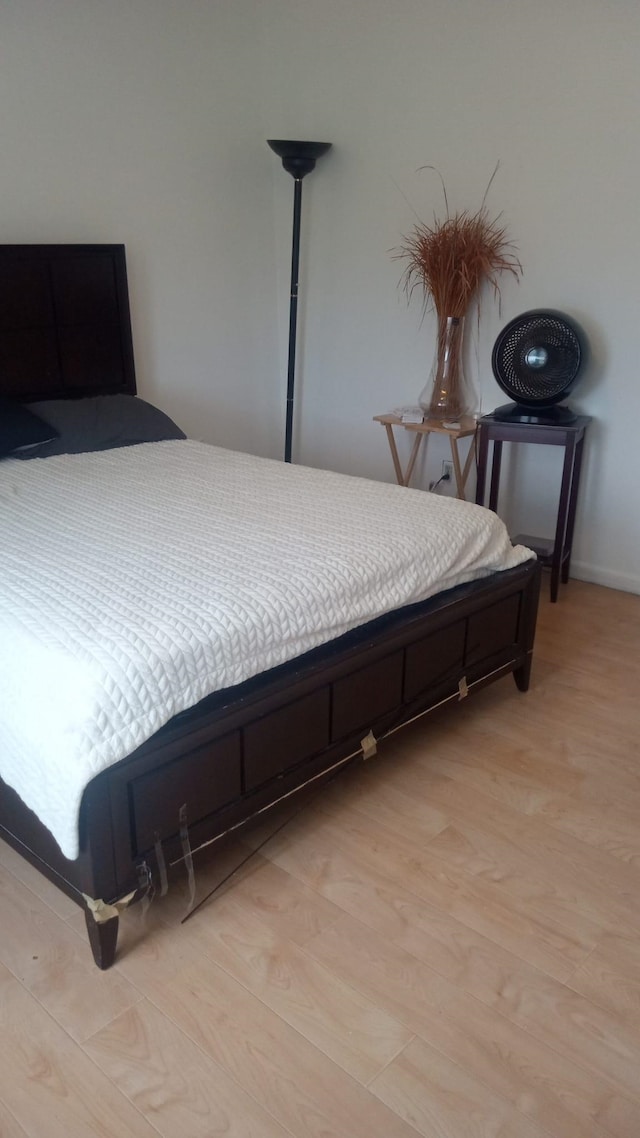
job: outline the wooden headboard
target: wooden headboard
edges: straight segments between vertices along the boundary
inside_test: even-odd
[[[23,402],[115,393],[135,394],[136,387],[124,245],[0,245],[0,394]]]

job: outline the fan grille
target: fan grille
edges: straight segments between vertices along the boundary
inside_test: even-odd
[[[579,338],[569,323],[551,313],[535,312],[528,317],[524,314],[506,327],[496,343],[493,355],[493,369],[498,383],[510,396],[520,402],[530,404],[546,404],[554,402],[569,390],[578,374],[581,363],[581,347]]]

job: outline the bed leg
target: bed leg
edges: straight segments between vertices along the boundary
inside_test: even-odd
[[[102,970],[110,968],[115,959],[118,931],[119,917],[115,916],[105,921],[98,922],[89,907],[85,906],[85,919],[91,948],[96,965]]]
[[[524,664],[514,670],[513,675],[516,684],[519,690],[523,692],[527,691],[529,687],[532,662],[532,655],[529,653]]]

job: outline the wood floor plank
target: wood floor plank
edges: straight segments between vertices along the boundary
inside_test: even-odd
[[[220,896],[230,894],[250,907],[272,931],[300,945],[339,918],[342,914],[339,908],[259,854],[254,854],[251,861],[205,904],[206,908],[212,907]],[[224,875],[214,853],[206,851],[196,857],[195,868],[197,891],[197,899],[202,898],[221,881]],[[187,909],[188,887],[183,885],[172,889],[162,901],[162,916],[165,921],[179,923]],[[227,873],[251,851],[250,845],[238,846],[234,862],[228,864]]]
[[[503,782],[509,797],[501,800],[524,813],[554,793],[580,799],[590,777],[585,771],[572,767],[568,759],[563,745],[554,740],[544,742],[530,733],[525,733],[519,724],[515,730],[496,731],[494,724],[490,725],[479,718],[474,720],[474,738],[478,743],[470,749],[467,725],[452,725],[446,733],[440,732],[436,748],[430,750],[435,765],[442,758],[444,774],[466,781],[475,772],[479,772],[486,787],[495,795],[504,793]],[[613,801],[617,793],[605,777],[598,779],[596,794],[604,794],[609,786]],[[447,763],[451,764],[450,771],[445,768]]]
[[[531,862],[535,849],[537,867],[541,873],[547,868],[550,876],[557,878],[559,873],[571,883],[577,874],[597,894],[598,888],[606,894],[615,893],[626,909],[630,904],[640,916],[640,900],[637,889],[640,878],[638,867],[627,864],[628,858],[622,857],[623,865],[604,848],[604,839],[597,850],[570,833],[560,832],[534,813],[521,812],[498,801],[493,795],[483,793],[477,786],[444,776],[438,769],[437,753],[432,759],[433,748],[425,748],[424,754],[413,755],[409,772],[415,793],[418,789],[430,807],[436,807],[448,820],[459,827],[461,822],[473,827],[480,827],[489,834],[507,840]],[[629,824],[624,830],[633,851],[640,844]],[[385,770],[385,786],[393,779],[398,766]],[[439,834],[429,841],[429,849],[438,849]],[[601,822],[602,829],[606,828],[607,816],[604,811]]]
[[[576,970],[568,982],[569,986],[597,1003],[636,1024],[640,1021],[640,937],[606,934],[589,956]]]
[[[425,796],[416,795],[413,787],[399,788],[391,777],[385,782],[385,794],[380,794],[380,787],[376,777],[376,761],[361,766],[330,786],[320,799],[324,812],[332,813],[339,809],[344,802],[355,805],[373,821],[419,846],[426,844],[446,827],[449,821],[448,815],[431,804]],[[394,766],[394,755],[391,749],[384,756],[384,764],[391,774]]]
[[[610,876],[608,891],[605,867],[594,873],[587,853],[581,866],[579,853],[571,851],[571,860],[563,859],[557,843],[540,836],[538,844],[530,834],[506,835],[489,826],[484,819],[471,823],[457,819],[428,846],[432,855],[474,877],[499,883],[501,892],[512,895],[515,902],[526,898],[533,912],[543,912],[556,919],[563,927],[579,929],[586,927],[612,931],[620,928],[640,931],[640,898],[634,896],[630,883],[614,871]]]
[[[85,1042],[84,1048],[91,1057],[164,1138],[183,1136],[190,1138],[210,1138],[214,1135],[232,1138],[288,1138],[289,1133],[272,1118],[164,1015],[145,1000],[120,1016]]]
[[[48,1014],[38,1002],[4,967],[0,966],[0,1094],[11,1115],[31,1138],[113,1138],[117,1133],[131,1138],[157,1138],[157,1133],[110,1080],[105,1077],[70,1037]]]
[[[525,746],[532,766],[537,766],[549,796],[555,792],[580,793],[575,787],[585,785],[581,780],[587,777],[594,780],[598,788],[605,786],[608,790],[603,792],[604,801],[625,799],[636,804],[640,793],[640,772],[634,759],[635,745],[630,730],[621,732],[610,724],[616,719],[616,711],[612,707],[600,725],[587,711],[581,720],[567,728],[566,717],[571,714],[571,700],[569,696],[566,706],[559,709],[556,715],[550,714],[541,699],[535,707],[520,708],[510,717],[501,717],[496,707],[487,712],[482,704],[474,721],[473,745],[479,756],[485,750],[498,757],[504,753],[508,770],[510,748],[518,756]]]
[[[556,913],[558,921],[574,928],[576,916],[584,916],[596,929],[625,927],[640,930],[640,869],[611,856],[601,848],[596,849],[569,834],[562,833],[535,817],[524,817],[476,789],[437,774],[427,762],[413,761],[412,768],[415,790],[448,815],[452,824],[429,841],[426,850],[473,875],[496,882],[516,899],[527,898],[535,902],[540,898],[546,914]],[[340,807],[331,806],[334,819],[347,833],[365,829],[360,810],[347,803]],[[394,834],[395,847],[408,853],[411,843]],[[378,828],[379,847],[387,830]],[[465,841],[469,851],[468,857],[464,851]]]
[[[600,1138],[605,1133],[620,1138],[635,1138],[640,1120],[640,1105],[601,1076],[595,1077],[592,1073],[556,1051],[478,1000],[459,999],[448,1004],[442,1015],[432,1017],[421,1034],[429,1043],[537,1123],[563,1138]]]
[[[346,918],[343,927],[331,926],[310,949],[374,999],[375,995],[421,1037],[520,1110],[561,1138],[600,1138],[603,1132],[619,1138],[636,1138],[640,1128],[640,1100],[544,1041],[489,1005],[434,977],[432,971]]]
[[[337,1063],[361,1082],[366,1083],[405,1046],[412,1034],[396,1020],[317,962],[298,946],[276,934],[248,907],[244,906],[232,894],[221,898],[209,911],[201,911],[184,927],[184,938],[206,957],[212,960]]]
[[[195,905],[199,904],[213,889],[225,891],[228,887],[237,888],[246,877],[256,873],[263,861],[244,840],[232,833],[194,853],[193,862],[195,881]],[[179,925],[191,907],[191,881],[181,861],[168,867],[168,893],[164,896],[155,895],[154,906],[161,902],[164,920]],[[251,854],[250,862],[244,861]]]
[[[519,706],[508,717],[495,716],[495,704],[488,703],[479,709],[479,715],[488,707],[485,721],[495,723],[498,731],[515,732],[532,731],[544,752],[544,746],[555,752],[554,740],[559,741],[576,763],[585,765],[586,769],[601,769],[602,756],[615,756],[615,766],[623,778],[638,787],[638,770],[632,760],[629,748],[632,738],[635,709],[630,695],[613,693],[610,685],[603,687],[601,677],[586,685],[583,673],[563,665],[538,667],[543,676],[536,676],[535,697],[527,707]]]
[[[21,1127],[13,1115],[0,1099],[0,1134],[1,1138],[28,1138],[27,1132]]]
[[[261,859],[259,869],[253,874],[247,875],[233,891],[234,898],[251,908],[275,932],[302,946],[312,937],[338,920],[343,915],[340,908],[268,860]]]
[[[465,971],[464,981],[469,998],[479,1001],[556,1052],[602,1079],[625,1095],[640,1102],[640,1038],[636,1028],[528,965],[505,970],[500,964],[493,971],[485,960],[481,969],[472,968]],[[308,951],[394,1015],[410,1029],[428,1039],[429,1022],[435,1014],[444,1014],[460,1007],[462,989],[441,977],[431,969],[351,918],[346,917],[308,943]]]
[[[625,786],[623,795],[618,781],[605,776],[589,775],[549,759],[538,747],[501,738],[487,728],[477,728],[477,745],[470,752],[466,732],[452,725],[446,737],[441,731],[429,747],[428,762],[431,773],[449,778],[496,799],[504,806],[525,814],[534,815],[549,824],[628,862],[640,862],[640,837],[638,833],[637,814],[640,807],[640,787]],[[367,798],[357,805],[363,813],[369,813]],[[375,802],[379,795],[374,784],[369,795]]]
[[[539,886],[522,896],[515,890],[504,889],[503,881],[478,877],[452,859],[446,861],[430,852],[430,845],[418,849],[395,834],[383,833],[378,825],[356,811],[342,812],[339,823],[319,810],[316,817],[305,816],[268,844],[266,855],[287,871],[323,893],[328,898],[367,922],[367,916],[356,911],[357,897],[351,882],[371,881],[374,894],[380,891],[375,884],[393,885],[401,897],[411,893],[561,979],[566,977],[595,945],[603,929],[592,914],[579,911],[568,902],[552,914],[537,899],[550,895],[550,887]],[[375,915],[374,896],[371,913]]]
[[[583,842],[593,846],[630,865],[636,870],[640,870],[640,836],[637,823],[637,813],[640,806],[640,795],[635,804],[635,809],[626,809],[621,805],[619,789],[618,800],[613,804],[607,803],[605,796],[599,793],[599,789],[595,787],[590,800],[576,800],[566,795],[554,795],[549,797],[536,809],[531,811],[544,822]]]
[[[616,713],[617,721],[612,736],[612,743],[628,734],[636,710],[633,703],[634,685],[637,673],[632,658],[634,649],[630,643],[625,654],[625,643],[621,637],[618,650],[623,660],[622,664],[614,664],[598,658],[597,647],[588,668],[573,649],[573,643],[563,659],[540,647],[538,654],[539,682],[536,703],[548,706],[551,718],[549,725],[560,724],[562,712],[571,716],[565,723],[564,734],[572,732],[574,719],[582,718],[586,714],[591,717],[595,729],[599,732],[603,730],[612,710]],[[602,675],[605,668],[607,673],[606,690],[602,684]]]
[[[634,610],[638,606],[629,606],[627,621],[586,621],[582,627],[573,626],[571,632],[572,644],[574,651],[572,666],[597,681],[605,668],[609,678],[617,691],[632,697],[634,690],[634,671],[621,656],[627,651],[631,653],[636,649],[639,632],[639,624]],[[554,661],[561,657],[567,631],[560,621],[556,626],[549,624],[542,626],[537,649],[540,657]]]
[[[380,1103],[370,1092],[207,957],[197,953],[171,928],[159,925],[127,955],[123,956],[117,967],[147,995],[148,999],[186,1034],[276,1120],[298,1138],[410,1138],[415,1138],[415,1131]]]
[[[564,654],[552,662],[539,657],[536,649],[534,658],[533,681],[526,699],[509,703],[509,714],[504,714],[504,705],[498,685],[484,690],[474,700],[475,707],[463,708],[458,726],[472,718],[479,731],[490,729],[499,738],[510,739],[516,747],[526,740],[538,745],[541,752],[582,769],[598,772],[614,763],[620,777],[638,789],[640,773],[630,750],[637,723],[638,708],[631,695],[617,691],[615,685],[603,680],[603,673],[593,680],[574,666],[573,646],[569,638]],[[638,665],[635,650],[625,656],[625,665],[637,675]],[[475,734],[469,740],[469,748],[474,746]],[[540,623],[544,623],[546,616],[543,608]]]
[[[615,894],[625,907],[630,904],[640,913],[640,900],[637,896],[637,887],[640,877],[638,867],[612,857],[602,846],[596,849],[570,833],[561,832],[534,814],[523,816],[475,788],[460,784],[430,769],[423,770],[421,779],[430,798],[457,826],[461,821],[509,840],[525,857],[533,860],[534,851],[537,851],[537,864],[551,873],[561,873],[572,883],[577,875],[597,894],[598,890]],[[431,848],[436,848],[439,834],[429,843]],[[602,827],[606,826],[606,811],[601,820]]]
[[[453,722],[448,732],[425,732],[421,740],[416,739],[412,750],[404,748],[393,755],[382,754],[378,763],[368,763],[364,769],[369,776],[367,782],[362,777],[349,795],[349,804],[387,828],[405,837],[410,835],[403,821],[403,808],[406,801],[410,802],[415,813],[423,805],[435,810],[422,794],[416,796],[412,771],[418,754],[422,766],[426,764],[431,775],[445,776],[494,797],[507,807],[528,814],[551,794],[548,785],[537,785],[531,780],[527,781],[515,768],[514,744],[505,743],[503,748],[509,760],[505,765],[506,769],[496,771],[487,754],[488,746],[471,753],[460,743],[457,748],[449,736],[454,732]],[[378,813],[380,800],[385,801],[389,794],[403,795],[397,799],[396,819],[386,811],[383,817]],[[436,810],[442,822],[439,832],[450,822],[448,812]],[[584,776],[575,771],[570,778],[575,792],[575,786]],[[397,790],[402,771],[406,790]],[[340,801],[335,786],[333,801]],[[467,742],[466,732],[462,731],[462,739]],[[380,792],[384,785],[384,797]]]
[[[101,972],[95,967],[84,928],[84,918],[74,905],[74,919],[80,919],[83,934],[80,940],[66,923],[14,877],[0,868],[0,959],[69,1034],[78,1040],[85,1039],[101,1026],[140,999],[140,993],[123,978],[113,971]]]
[[[518,906],[525,904],[532,917],[543,916],[586,940],[593,940],[599,930],[613,930],[621,926],[629,930],[636,926],[636,905],[627,909],[613,891],[608,896],[603,886],[589,885],[586,869],[583,879],[567,865],[557,864],[557,874],[553,875],[553,860],[541,845],[539,859],[531,858],[518,849],[510,839],[488,830],[481,824],[473,826],[459,821],[448,827],[429,848],[430,856],[439,860],[448,868],[485,883],[492,882]]]
[[[19,855],[8,843],[0,840],[0,866],[19,880],[54,911],[60,918],[65,919],[77,912],[79,906],[58,888],[24,858]]]
[[[427,1138],[457,1138],[467,1134],[477,1138],[511,1138],[516,1134],[521,1138],[548,1138],[548,1133],[512,1109],[509,1104],[444,1056],[420,1040],[416,1040],[371,1083],[371,1089],[393,1110]]]
[[[525,871],[529,880],[546,896],[551,887],[571,926],[576,912],[575,897],[577,889],[583,902],[581,909],[598,930],[607,919],[614,928],[622,921],[635,929],[640,921],[640,867],[629,863],[640,844],[634,817],[616,824],[614,813],[603,812],[599,823],[601,838],[596,849],[572,833],[559,833],[541,817],[522,814],[479,790],[478,786],[442,775],[429,747],[425,755],[415,755],[406,770],[401,762],[383,769],[380,786],[365,787],[361,804],[357,793],[347,793],[340,799],[335,788],[331,799],[322,802],[322,809],[329,813],[349,832],[349,822],[358,822],[362,828],[361,813],[368,814],[367,797],[388,793],[390,783],[399,778],[411,780],[415,795],[434,806],[463,834],[470,828],[494,847],[486,866],[479,867],[483,875],[507,887],[509,868]],[[448,846],[451,830],[444,827],[428,844],[428,851],[439,853]],[[411,839],[403,835],[399,824],[393,831],[407,850]],[[508,884],[520,896],[527,895],[518,878],[514,885]],[[612,821],[608,839],[604,834],[609,816]],[[609,844],[614,847],[617,857],[610,856]],[[378,833],[383,835],[389,827],[385,826]]]

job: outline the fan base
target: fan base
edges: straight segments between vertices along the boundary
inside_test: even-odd
[[[541,408],[536,408],[525,404],[510,403],[497,408],[492,412],[492,416],[496,421],[549,426],[563,426],[570,425],[576,422],[578,415],[568,407],[558,405]]]

